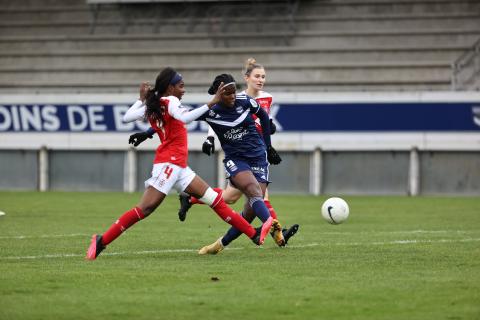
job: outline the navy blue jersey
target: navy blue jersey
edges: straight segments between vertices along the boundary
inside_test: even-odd
[[[210,110],[196,120],[206,120],[216,134],[225,153],[225,158],[242,158],[251,159],[260,157],[265,158],[266,148],[263,138],[256,129],[255,122],[250,114],[255,114],[259,111],[260,107],[254,99],[244,94],[237,94],[234,106],[228,107],[218,104],[214,105]]]

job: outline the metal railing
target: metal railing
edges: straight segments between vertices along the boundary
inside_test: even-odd
[[[464,90],[480,90],[480,39],[478,39],[474,45],[469,50],[465,52],[452,63],[451,86],[451,90],[455,91]]]

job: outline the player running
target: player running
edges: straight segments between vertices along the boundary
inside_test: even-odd
[[[249,58],[246,62],[244,73],[244,78],[247,84],[247,89],[240,93],[254,98],[258,105],[270,115],[270,111],[273,101],[272,95],[262,90],[266,80],[266,75],[264,67],[256,62],[255,58]],[[278,246],[285,246],[293,235],[295,235],[299,228],[298,224],[293,225],[287,229],[282,229],[279,223],[275,226],[280,229],[272,230],[271,234]],[[181,221],[185,220],[187,212],[193,204],[202,203],[196,198],[188,195],[180,194],[180,201],[181,206],[178,214]],[[228,184],[226,189],[221,193],[226,203],[233,204],[241,197],[242,192],[231,184]],[[208,136],[202,147],[202,151],[208,155],[214,154],[215,148],[215,141],[213,128],[209,127]],[[227,232],[228,237],[223,240],[225,246],[242,234],[233,228]],[[268,198],[268,189],[265,189],[264,202],[270,212],[272,218],[277,219],[277,215]],[[255,126],[259,134],[263,136],[263,130],[259,119],[254,113],[252,116],[255,122]],[[271,134],[275,133],[276,127],[271,117],[269,120]],[[255,217],[252,215],[246,217],[247,221],[251,222]],[[222,190],[219,188],[214,188],[218,193]]]
[[[113,241],[134,224],[148,216],[160,205],[170,190],[174,188],[179,192],[186,192],[196,196],[211,207],[222,219],[243,232],[257,245],[261,245],[274,222],[267,211],[263,216],[261,228],[255,229],[242,217],[233,211],[224,201],[220,193],[215,192],[208,184],[191,170],[187,165],[188,152],[187,145],[187,132],[184,124],[193,121],[219,103],[227,88],[221,85],[217,93],[209,103],[191,111],[181,107],[180,100],[185,92],[184,83],[181,75],[171,68],[164,68],[157,77],[155,87],[151,89],[148,83],[143,83],[140,88],[140,99],[131,106],[124,116],[124,122],[130,122],[145,118],[150,122],[151,130],[158,134],[161,143],[156,152],[151,178],[145,181],[145,191],[138,205],[126,212],[102,235],[94,234],[87,252],[86,259],[93,260]]]
[[[281,159],[271,144],[270,137],[270,120],[268,114],[257,103],[254,99],[243,93],[237,95],[235,81],[231,75],[223,74],[217,76],[208,91],[209,94],[217,94],[221,84],[226,83],[224,87],[225,91],[220,96],[220,102],[213,106],[209,112],[198,118],[202,120],[206,120],[219,139],[220,143],[225,154],[224,164],[230,183],[247,196],[243,214],[247,220],[253,220],[257,216],[263,221],[265,216],[270,216],[270,212],[263,199],[269,180],[269,163],[275,165],[280,163]],[[212,244],[200,249],[199,254],[216,254],[240,235],[235,228],[231,228],[225,235]],[[252,115],[256,115],[264,129],[261,136],[258,132]],[[275,218],[272,227],[276,233],[281,235],[282,231],[278,222]]]

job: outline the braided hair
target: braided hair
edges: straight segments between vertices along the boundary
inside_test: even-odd
[[[235,80],[232,75],[228,74],[221,74],[216,76],[212,84],[208,90],[208,92],[210,95],[214,95],[217,91],[221,83],[225,84],[235,82]]]
[[[178,74],[174,69],[170,67],[165,67],[159,74],[156,79],[154,88],[148,91],[146,95],[146,107],[145,116],[147,119],[158,120],[163,120],[163,115],[165,111],[163,106],[161,106],[160,102],[160,98],[164,95],[167,90],[173,78]]]

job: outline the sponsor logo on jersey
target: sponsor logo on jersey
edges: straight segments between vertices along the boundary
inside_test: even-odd
[[[212,117],[216,116],[215,115],[215,112],[212,110],[209,111],[209,116]]]
[[[223,135],[225,139],[230,140],[234,140],[234,141],[238,140],[242,140],[244,136],[248,134],[248,130],[245,128],[232,128],[224,133]]]
[[[243,112],[243,108],[241,107],[237,107],[236,110],[237,113],[241,114]]]
[[[265,168],[263,167],[258,167],[252,166],[251,168],[253,172],[260,173],[265,173]]]

